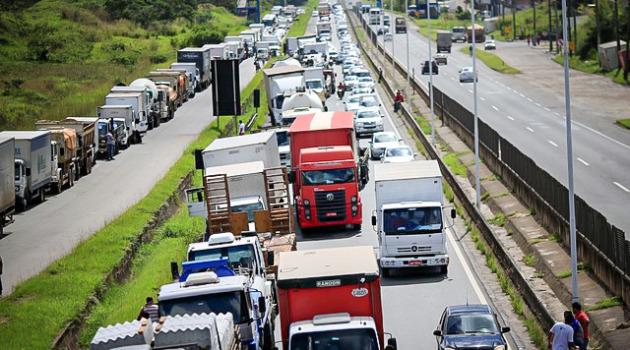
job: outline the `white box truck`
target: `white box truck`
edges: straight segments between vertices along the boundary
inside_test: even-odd
[[[293,95],[297,88],[304,86],[304,68],[297,66],[283,66],[281,67],[264,69],[264,83],[267,96],[268,107],[271,115],[271,120],[273,125],[277,125],[281,122],[282,116],[282,106],[285,98]]]
[[[225,59],[227,56],[227,46],[224,42],[220,44],[207,44],[202,47],[204,49],[209,49],[210,53],[210,58],[213,59]]]
[[[116,92],[110,92],[105,98],[105,105],[125,105],[123,106],[132,105],[134,112],[134,122],[131,128],[139,133],[146,133],[148,129],[154,127],[149,121],[147,98],[144,92],[118,91]]]
[[[374,165],[376,212],[372,217],[372,225],[376,227],[379,241],[379,263],[384,275],[388,275],[389,269],[395,268],[430,267],[439,267],[441,273],[447,274],[449,259],[446,242],[446,230],[447,226],[443,213],[442,177],[437,160],[419,160],[405,163],[380,163]],[[455,216],[455,211],[451,210],[451,217]]]
[[[14,191],[16,198],[16,202],[21,209],[25,209],[33,200],[33,198],[38,198],[42,202],[45,198],[45,191],[52,179],[53,166],[51,156],[51,135],[50,131],[8,131],[0,133],[0,137],[15,138],[15,174]]]
[[[280,159],[276,137],[274,132],[261,132],[253,134],[215,139],[211,144],[202,151],[203,163],[205,168],[216,166],[232,164],[255,161],[259,160],[263,162],[265,168],[280,167]]]
[[[0,136],[0,237],[3,233],[3,227],[13,222],[13,215],[15,208],[15,140],[11,137]]]
[[[124,139],[122,143],[123,148],[127,148],[132,143],[137,143],[141,142],[140,134],[133,131],[134,119],[134,111],[132,105],[104,105],[97,108],[97,116],[102,119],[106,119],[113,118],[115,123],[124,124],[124,128],[122,131]]]

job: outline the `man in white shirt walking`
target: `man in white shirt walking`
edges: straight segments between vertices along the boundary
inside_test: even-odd
[[[570,324],[573,318],[571,311],[564,311],[564,322],[558,322],[554,324],[550,331],[548,338],[548,348],[552,350],[570,350],[574,349],[573,335],[574,331]]]

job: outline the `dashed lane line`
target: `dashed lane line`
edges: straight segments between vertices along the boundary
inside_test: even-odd
[[[581,158],[579,157],[577,157],[577,160],[581,163],[586,166],[589,166],[590,164]]]
[[[533,129],[530,127],[526,127],[526,130],[531,131],[529,132],[534,133],[535,132],[534,129]]]
[[[558,144],[557,144],[553,141],[552,140],[548,140],[548,143],[557,148],[558,148]]]
[[[613,184],[624,191],[628,193],[630,193],[630,189],[629,189],[621,184],[617,182],[613,182]]]

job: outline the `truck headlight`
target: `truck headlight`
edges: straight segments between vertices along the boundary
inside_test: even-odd
[[[351,209],[354,213],[355,212],[358,210],[358,207],[355,205],[352,205]]]
[[[494,347],[494,350],[505,350],[505,345],[498,345]]]
[[[352,196],[351,198],[351,202],[354,203],[358,202],[357,201],[357,196]]]
[[[307,199],[306,198],[303,202],[305,206],[310,206],[310,201]]]

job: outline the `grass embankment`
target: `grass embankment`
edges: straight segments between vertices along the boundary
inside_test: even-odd
[[[546,2],[536,4],[536,32],[533,31],[534,17],[534,11],[532,7],[527,8],[516,12],[516,35],[517,39],[525,39],[528,34],[534,37],[537,32],[547,32],[549,29],[549,24],[548,7]],[[512,20],[513,18],[511,13],[507,12],[505,14],[505,22],[500,14],[498,17],[497,29],[490,33],[496,40],[505,41],[513,39]],[[555,16],[554,9],[552,6],[552,31],[555,31],[554,23]],[[521,27],[523,31],[521,34]]]
[[[432,40],[436,40],[437,35],[436,33],[440,30],[446,30],[450,31],[452,27],[459,26],[465,27],[470,26],[471,22],[470,19],[466,20],[462,20],[458,19],[452,14],[443,14],[437,19],[421,19],[413,18],[413,21],[418,25],[420,34],[426,37],[431,36]],[[431,26],[431,30],[429,33],[429,23]]]
[[[522,72],[520,70],[505,63],[498,55],[482,50],[478,48],[476,51],[477,58],[481,60],[486,66],[500,73],[507,74],[519,74]],[[470,55],[469,47],[467,46],[460,49],[460,53],[461,52],[465,54]]]
[[[312,15],[312,12],[316,9],[318,4],[318,0],[308,0],[305,6],[305,14],[299,15],[290,28],[287,34],[288,38],[289,37],[303,36],[305,33]]]
[[[155,20],[144,26],[127,19],[112,20],[112,14],[107,11],[103,0],[79,0],[73,1],[43,0],[31,5],[27,2],[19,8],[0,12],[0,62],[0,130],[19,129],[31,129],[37,119],[60,119],[69,115],[95,115],[95,108],[102,104],[104,97],[113,85],[119,82],[128,83],[157,67],[164,67],[176,59],[176,50],[182,47],[202,43],[220,42],[225,34],[236,34],[245,27],[245,19],[233,15],[223,8],[210,5],[202,5],[190,12],[191,19]],[[159,6],[155,3],[144,6]]]
[[[618,75],[616,70],[608,72],[602,70],[597,60],[596,59],[584,60],[580,59],[577,55],[573,55],[575,56],[569,58],[569,65],[571,69],[577,70],[586,73],[593,74],[597,74],[605,76],[609,78],[614,82],[618,84],[625,85],[630,85],[630,81],[625,81],[623,77],[623,71],[619,71]],[[564,65],[564,56],[561,54],[554,57],[553,56],[553,60],[560,65]]]
[[[181,158],[172,166],[163,179],[158,182],[146,197],[108,225],[80,244],[68,255],[55,262],[40,274],[19,284],[10,296],[0,300],[0,339],[4,339],[2,349],[38,349],[49,348],[51,343],[66,323],[78,316],[85,306],[88,299],[94,296],[95,291],[109,283],[106,279],[107,274],[120,262],[131,242],[135,240],[160,206],[177,188],[180,182],[194,167],[194,150],[203,148],[221,134],[216,121],[200,133],[199,137],[189,145]],[[243,91],[242,97],[245,101],[256,87],[262,86],[262,71],[258,71],[253,80]],[[138,307],[136,298],[130,297],[123,301],[133,305],[132,309]],[[224,129],[232,117],[221,117],[221,124]],[[241,118],[245,120],[254,112],[250,107]],[[266,104],[258,111],[261,116],[266,115]],[[257,118],[256,126],[263,125],[265,118]],[[131,288],[124,296],[139,290]],[[168,270],[168,265],[162,266],[153,267]],[[37,336],[32,336],[34,328],[37,327]],[[158,250],[159,254],[172,254]],[[264,95],[262,90],[260,98],[264,100]],[[181,251],[174,247],[173,250]]]
[[[626,119],[620,119],[616,121],[616,125],[617,124],[628,129],[630,129],[630,118]]]

